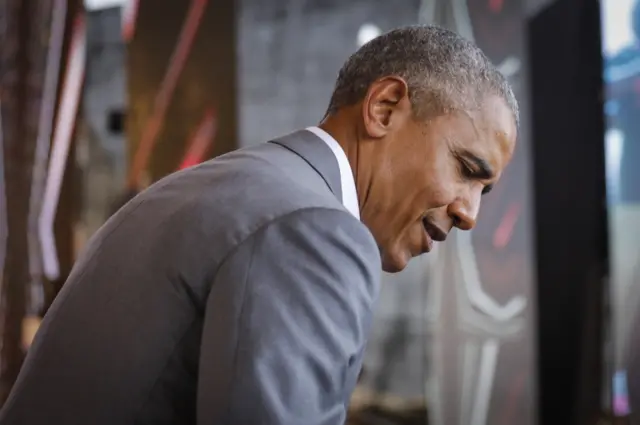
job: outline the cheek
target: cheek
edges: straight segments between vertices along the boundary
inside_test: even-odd
[[[395,200],[395,206],[401,208],[413,218],[424,213],[428,209],[439,208],[449,204],[456,199],[456,192],[460,192],[460,185],[461,181],[458,162],[453,156],[447,143],[440,137],[433,137],[429,140],[425,140],[425,134],[407,136],[404,140],[414,140],[415,144],[407,146],[405,142],[405,148],[395,167],[397,173],[394,177],[395,182],[391,197]],[[435,144],[433,140],[439,140]]]
[[[456,200],[463,188],[464,184],[461,180],[458,172],[456,168],[448,164],[441,164],[428,173],[424,192],[423,193],[423,199],[426,204],[424,206],[430,209],[442,207],[450,204]]]
[[[455,192],[452,188],[453,185],[440,182],[435,182],[424,192],[424,202],[427,204],[422,206],[431,209],[440,208],[450,204],[456,199]]]
[[[435,144],[431,150],[427,154],[423,177],[427,186],[425,196],[429,204],[429,208],[435,208],[447,205],[454,201],[459,194],[465,182],[461,175],[459,162],[454,156],[448,144],[444,140],[441,143]]]

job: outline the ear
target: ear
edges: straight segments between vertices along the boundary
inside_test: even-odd
[[[387,76],[375,81],[369,88],[363,102],[362,109],[365,130],[371,138],[380,138],[385,136],[390,130],[394,126],[411,115],[411,104],[409,98],[409,93],[408,86],[405,80],[399,77],[391,76]]]

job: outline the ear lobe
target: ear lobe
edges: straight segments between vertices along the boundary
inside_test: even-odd
[[[363,102],[363,115],[365,128],[369,136],[373,138],[380,138],[385,136],[394,124],[396,120],[396,116],[401,117],[408,103],[408,87],[404,79],[397,77],[384,77],[371,85]]]

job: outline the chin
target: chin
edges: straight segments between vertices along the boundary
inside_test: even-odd
[[[405,269],[409,261],[410,256],[398,255],[392,255],[384,254],[382,258],[382,270],[387,273],[396,273],[400,272]]]

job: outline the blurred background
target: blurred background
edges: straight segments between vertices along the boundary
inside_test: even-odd
[[[640,315],[635,322],[640,296],[640,9],[637,0],[393,0],[0,0],[0,404],[13,384],[37,327],[89,237],[126,201],[162,176],[238,148],[248,146],[317,123],[324,113],[340,66],[358,47],[383,32],[402,25],[426,23],[448,27],[475,41],[511,81],[522,108],[520,140],[514,159],[499,186],[485,199],[476,231],[456,234],[429,255],[414,260],[403,273],[386,276],[363,371],[351,405],[349,423],[364,425],[419,424],[456,425],[613,424],[632,423],[634,416],[634,385],[640,387]]]

